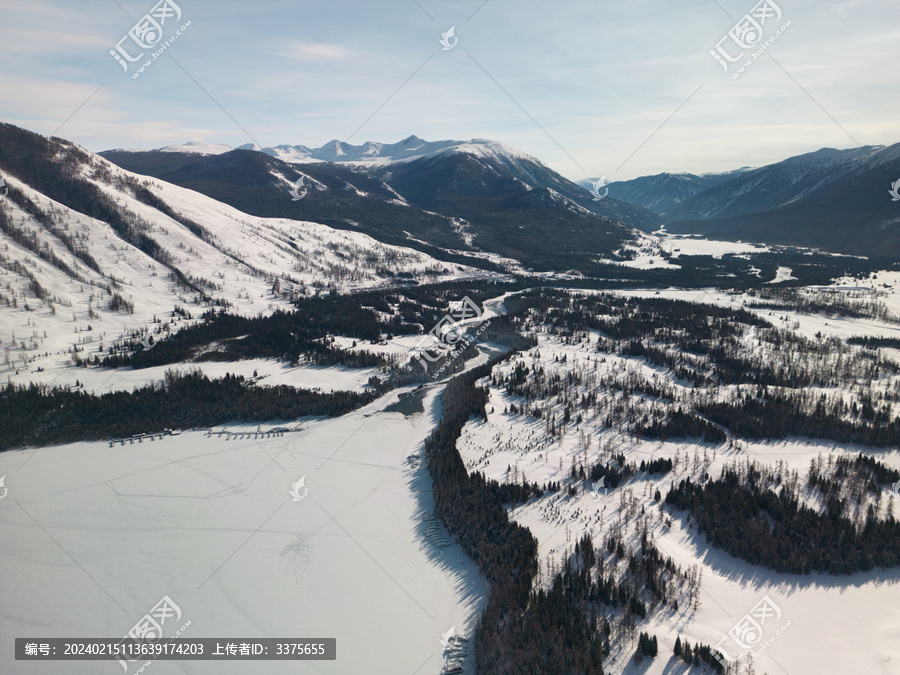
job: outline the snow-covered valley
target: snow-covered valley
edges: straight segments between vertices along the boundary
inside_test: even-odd
[[[622,222],[592,212],[560,177],[534,158],[492,141],[427,144],[415,138],[389,146],[282,147],[231,156],[228,146],[178,146],[155,155],[208,154],[207,178],[231,186],[259,179],[248,201],[252,215],[207,194],[125,169],[74,145],[30,136],[51,179],[19,162],[0,198],[0,376],[5,379],[0,418],[0,633],[9,637],[118,637],[130,631],[163,599],[177,607],[185,638],[337,638],[337,660],[296,662],[135,661],[124,672],[247,673],[625,673],[635,675],[893,672],[900,657],[900,621],[871,615],[900,601],[900,529],[895,518],[900,488],[900,271],[857,256],[624,227],[637,213],[606,204]],[[472,190],[489,193],[494,224],[422,209],[404,221],[422,190],[455,195],[455,208],[470,208]],[[10,640],[0,643],[2,673],[120,672],[115,661],[20,662]],[[320,222],[286,213],[300,168],[314,176],[295,200],[323,198]],[[416,167],[425,161],[472,180],[420,182]],[[565,254],[550,253],[547,222],[574,228],[552,240]],[[356,220],[369,209],[380,226],[367,232]]]

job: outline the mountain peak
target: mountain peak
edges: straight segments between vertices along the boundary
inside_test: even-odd
[[[255,143],[240,145],[234,149],[258,151],[290,163],[334,162],[377,166],[408,162],[427,157],[448,153],[463,153],[480,157],[507,160],[526,160],[539,164],[539,160],[502,143],[484,138],[474,138],[470,140],[451,140],[427,141],[413,134],[393,144],[367,141],[361,145],[354,145],[335,138],[316,148],[300,145],[283,144],[274,146],[262,147]],[[180,152],[186,154],[213,155],[222,154],[233,149],[228,145],[212,144],[194,141],[179,145],[167,146],[158,150],[168,152]]]
[[[209,143],[198,141],[190,141],[183,144],[166,146],[159,149],[162,152],[180,152],[188,154],[211,155],[223,154],[232,150],[230,146],[223,144]]]

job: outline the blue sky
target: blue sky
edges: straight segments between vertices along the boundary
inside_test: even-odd
[[[790,20],[790,24],[736,80],[709,53],[756,4],[751,0],[632,0],[628,2],[500,0],[357,0],[236,2],[229,0],[174,0],[183,15],[163,24],[163,41],[189,20],[191,25],[135,80],[108,53],[155,4],[155,0],[0,0],[0,119],[45,134],[55,133],[95,151],[118,147],[151,148],[194,140],[239,145],[246,143],[320,145],[330,140],[395,142],[413,133],[428,140],[492,138],[535,156],[570,179],[604,175],[613,181],[666,171],[704,172],[762,165],[825,146],[842,148],[900,142],[898,68],[900,61],[900,26],[896,8],[882,1],[774,0],[782,15],[763,24],[763,40]],[[454,25],[457,41],[452,49],[442,49],[441,35]],[[735,57],[741,48],[728,41],[723,48]],[[140,51],[126,42],[130,55]]]

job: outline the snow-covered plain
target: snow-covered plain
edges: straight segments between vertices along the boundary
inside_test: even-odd
[[[727,254],[739,254],[763,253],[772,250],[768,246],[748,243],[713,240],[696,235],[681,235],[668,233],[664,227],[650,235],[639,233],[637,243],[629,248],[635,253],[631,260],[621,261],[613,259],[600,259],[599,262],[617,264],[637,269],[677,269],[681,267],[676,260],[681,256],[708,256],[718,259]]]
[[[697,236],[668,234],[663,231],[655,234],[664,235],[663,248],[674,258],[684,255],[690,256],[703,255],[719,258],[726,254],[762,253],[772,250],[769,246],[747,243],[712,240]]]
[[[13,637],[121,637],[164,596],[170,596],[191,623],[183,637],[336,637],[337,661],[273,662],[157,661],[150,667],[157,673],[437,673],[443,662],[441,636],[453,625],[458,635],[471,635],[485,595],[484,581],[455,544],[439,548],[427,534],[425,516],[433,511],[430,480],[421,462],[422,444],[439,417],[439,387],[431,387],[423,399],[424,412],[409,416],[384,410],[401,392],[394,392],[340,419],[304,419],[281,437],[232,439],[195,430],[152,442],[110,448],[105,441],[0,453],[0,475],[7,475],[8,495],[0,503],[3,554],[0,558],[0,668],[4,673],[65,674],[122,673],[113,661],[69,661],[24,665],[13,660]],[[305,497],[295,502],[291,486],[304,477]]]

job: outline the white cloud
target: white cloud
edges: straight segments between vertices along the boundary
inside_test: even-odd
[[[294,42],[286,45],[275,52],[275,55],[293,60],[305,62],[327,60],[344,59],[352,56],[352,51],[340,45],[320,43],[314,43]]]
[[[514,4],[489,2],[467,22],[478,1],[463,11],[457,3],[424,3],[432,19],[413,3],[375,3],[357,0],[293,9],[291,3],[193,2],[183,7],[196,28],[136,83],[125,76],[107,51],[135,21],[109,0],[86,0],[75,9],[63,0],[0,1],[0,61],[5,65],[0,80],[0,118],[46,134],[69,116],[101,84],[105,85],[62,129],[59,134],[93,149],[158,145],[203,139],[237,146],[253,138],[261,144],[298,143],[314,145],[353,134],[353,142],[398,140],[414,133],[428,139],[490,137],[534,155],[569,177],[608,175],[620,179],[668,171],[713,171],[769,163],[823,146],[851,147],[846,131],[863,144],[896,142],[900,137],[896,113],[900,91],[887,85],[885,64],[896,62],[900,49],[897,27],[885,22],[878,3],[837,1],[827,12],[811,0],[794,0],[783,8],[793,25],[768,54],[737,80],[727,77],[707,52],[735,21],[709,0],[693,0],[677,5],[661,0],[612,5],[599,13],[591,0],[572,0],[551,11],[535,0]],[[454,24],[461,47],[443,52],[437,40]],[[733,14],[747,9],[755,0],[724,3]]]

